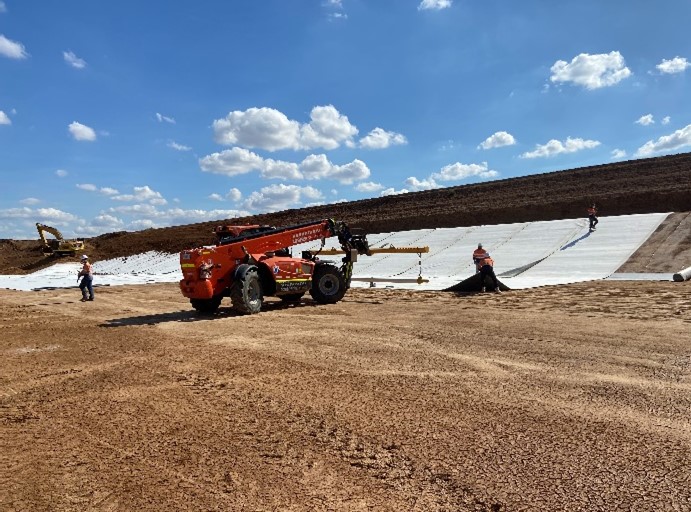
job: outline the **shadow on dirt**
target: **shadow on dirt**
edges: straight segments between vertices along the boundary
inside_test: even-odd
[[[174,312],[126,317],[112,319],[100,324],[99,327],[121,327],[132,326],[153,325],[170,322],[187,322],[206,321],[227,318],[243,317],[248,315],[239,313],[231,307],[221,307],[215,313],[207,314],[199,313],[193,309]],[[259,314],[268,314],[274,311],[280,311],[298,308],[304,308],[321,306],[321,304],[311,301],[303,302],[268,302],[264,303],[262,310]]]

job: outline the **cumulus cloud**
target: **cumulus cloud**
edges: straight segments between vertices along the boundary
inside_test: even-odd
[[[175,119],[171,117],[165,116],[159,113],[155,113],[156,117],[159,122],[164,122],[172,124],[176,123]]]
[[[533,151],[524,153],[520,155],[520,158],[528,158],[526,159],[548,157],[566,153],[572,153],[586,149],[593,149],[601,144],[599,141],[568,137],[564,142],[553,139],[543,145],[536,145],[536,149]]]
[[[189,151],[192,149],[191,147],[176,143],[175,141],[171,141],[166,145],[169,147],[177,151]]]
[[[452,5],[452,0],[422,0],[418,6],[418,10],[440,10],[448,8]]]
[[[76,187],[82,190],[94,192],[98,189],[95,184],[77,184]]]
[[[355,188],[356,191],[368,193],[382,191],[385,187],[379,183],[371,182],[364,182],[359,184]],[[336,191],[332,191],[332,195],[338,192]]]
[[[246,209],[264,212],[278,211],[298,206],[306,200],[318,200],[323,199],[321,192],[315,188],[311,187],[302,187],[295,185],[275,184],[261,189],[250,194],[242,204]]]
[[[0,209],[0,220],[21,219],[28,219],[34,222],[38,221],[47,223],[51,222],[55,225],[59,225],[60,223],[76,221],[77,217],[70,213],[54,208],[39,208],[35,209],[27,207],[20,208]]]
[[[641,116],[635,123],[643,126],[647,126],[655,123],[654,118],[652,114],[646,114],[648,115]]]
[[[671,119],[670,116],[666,116],[662,119],[661,123],[662,125],[666,125],[670,123]]]
[[[618,149],[616,149],[611,152],[611,158],[614,159],[622,159],[626,157],[628,153],[624,150]]]
[[[420,180],[415,177],[410,177],[405,180],[405,183],[411,191],[418,191],[435,189],[441,187],[437,183],[434,178],[431,177],[426,179]]]
[[[235,188],[231,188],[226,195],[226,197],[230,200],[234,202],[236,202],[242,199],[242,193],[239,189]]]
[[[341,115],[332,105],[313,107],[310,116],[310,122],[302,125],[297,121],[291,120],[280,111],[265,107],[231,112],[224,118],[213,121],[214,138],[216,142],[226,145],[236,145],[273,151],[284,149],[301,150],[320,148],[335,149],[342,144],[353,146],[352,138],[358,133],[357,128],[349,123],[347,116]]]
[[[114,195],[119,194],[118,190],[110,187],[102,187],[100,188],[93,184],[85,183],[87,184],[77,184],[76,187],[82,190],[93,192],[97,192],[103,195],[110,196]]]
[[[670,60],[663,59],[661,63],[656,66],[659,71],[664,74],[674,74],[684,72],[691,64],[684,58],[678,56]]]
[[[509,133],[505,131],[500,131],[495,133],[489,137],[483,142],[478,146],[478,149],[489,149],[512,145],[516,144],[515,138]]]
[[[0,110],[0,125],[12,125],[11,120],[4,111]]]
[[[73,138],[78,141],[93,141],[97,139],[96,134],[94,130],[90,127],[82,124],[78,122],[74,121],[68,127],[68,129]]]
[[[20,42],[13,41],[0,34],[0,55],[10,58],[15,59],[26,59],[29,55],[26,51],[24,46]]]
[[[669,135],[663,136],[657,139],[657,141],[648,141],[636,151],[635,155],[644,157],[653,155],[658,153],[672,151],[691,146],[691,123],[685,127],[676,131]]]
[[[303,179],[315,180],[322,179],[336,180],[344,184],[348,184],[370,177],[370,171],[364,162],[356,159],[347,164],[341,165],[332,164],[324,154],[307,156],[300,164],[270,159],[264,159],[258,155],[244,148],[235,147],[231,149],[209,155],[198,160],[202,171],[231,176],[243,174],[259,170],[261,177],[269,179],[275,178],[296,180]]]
[[[220,194],[216,193],[213,193],[208,196],[208,199],[216,201],[222,201],[224,200],[222,196]]]
[[[41,202],[39,199],[33,197],[29,197],[19,201],[21,205],[22,204],[24,205],[31,206],[37,204]]]
[[[59,169],[55,171],[55,174],[59,177],[66,177],[68,174],[67,170]]]
[[[69,52],[63,52],[63,57],[66,63],[71,66],[77,69],[82,69],[86,67],[86,61],[78,57],[72,52],[68,51]]]
[[[600,54],[592,55],[585,53],[580,54],[572,59],[570,63],[562,60],[557,61],[551,68],[552,73],[550,80],[556,83],[564,83],[569,82],[591,90],[615,85],[632,74],[625,64],[623,56],[617,51],[613,51],[608,54]]]
[[[403,189],[397,190],[394,188],[387,188],[381,192],[379,196],[386,197],[384,196],[397,195],[404,194],[410,192],[406,189]]]
[[[489,169],[487,162],[483,162],[480,164],[462,164],[459,162],[445,166],[441,169],[439,173],[434,173],[429,177],[433,180],[446,181],[457,181],[472,177],[477,177],[485,179],[493,178],[499,175],[497,171]]]
[[[229,219],[251,215],[250,211],[233,209],[216,209],[210,210],[174,208],[162,210],[157,209],[155,205],[146,204],[142,205],[125,205],[109,208],[105,214],[113,216],[127,216],[135,219],[126,223],[127,229],[142,229],[156,227],[160,227]]]
[[[384,129],[377,127],[371,131],[368,135],[360,139],[360,147],[367,149],[383,149],[395,145],[404,145],[408,142],[405,136],[401,134],[384,130]]]
[[[153,205],[165,205],[167,202],[159,192],[155,191],[148,186],[143,186],[139,187],[135,186],[132,194],[122,194],[112,195],[112,200],[123,201],[131,201],[148,202]]]

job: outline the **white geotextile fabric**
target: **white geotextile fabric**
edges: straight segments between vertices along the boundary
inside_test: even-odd
[[[669,214],[665,213],[609,217],[601,217],[596,232],[590,233],[585,219],[577,219],[456,228],[429,229],[368,235],[371,247],[429,246],[429,252],[420,255],[407,253],[360,256],[354,267],[352,287],[369,287],[373,281],[375,286],[423,290],[443,290],[473,275],[475,271],[471,255],[480,242],[495,261],[495,272],[501,281],[510,288],[516,289],[569,283],[616,277],[615,272],[645,241]],[[156,282],[176,282],[182,278],[179,265],[179,255],[152,251],[127,257],[94,262],[94,285],[142,284]],[[23,290],[73,287],[77,285],[76,275],[81,267],[79,263],[61,263],[23,276],[0,276],[0,288]],[[303,250],[319,248],[319,244],[313,242],[293,247],[293,254],[299,256]],[[636,278],[651,279],[661,279],[660,274],[640,274]],[[338,247],[336,239],[328,239],[324,248]],[[341,256],[323,256],[338,263]],[[428,281],[420,284],[415,281],[419,276]]]

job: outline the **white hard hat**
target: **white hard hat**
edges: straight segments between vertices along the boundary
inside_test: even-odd
[[[88,258],[88,256],[86,255],[82,255],[81,258],[81,260],[87,260]]]

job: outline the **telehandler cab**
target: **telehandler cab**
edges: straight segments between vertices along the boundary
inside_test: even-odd
[[[216,245],[184,250],[179,254],[183,278],[180,282],[181,293],[190,299],[192,307],[200,313],[213,313],[218,309],[224,297],[230,297],[234,310],[244,314],[254,314],[260,312],[265,296],[276,296],[285,301],[299,301],[307,291],[315,301],[325,304],[340,302],[350,285],[353,262],[357,260],[357,255],[370,255],[368,242],[364,234],[353,234],[345,223],[328,219],[282,228],[256,225],[238,226],[219,226],[215,229]],[[291,256],[290,248],[295,245],[321,239],[323,249],[326,238],[337,237],[345,255],[340,266],[328,261],[321,261],[318,257],[319,252],[304,251],[300,258]]]

